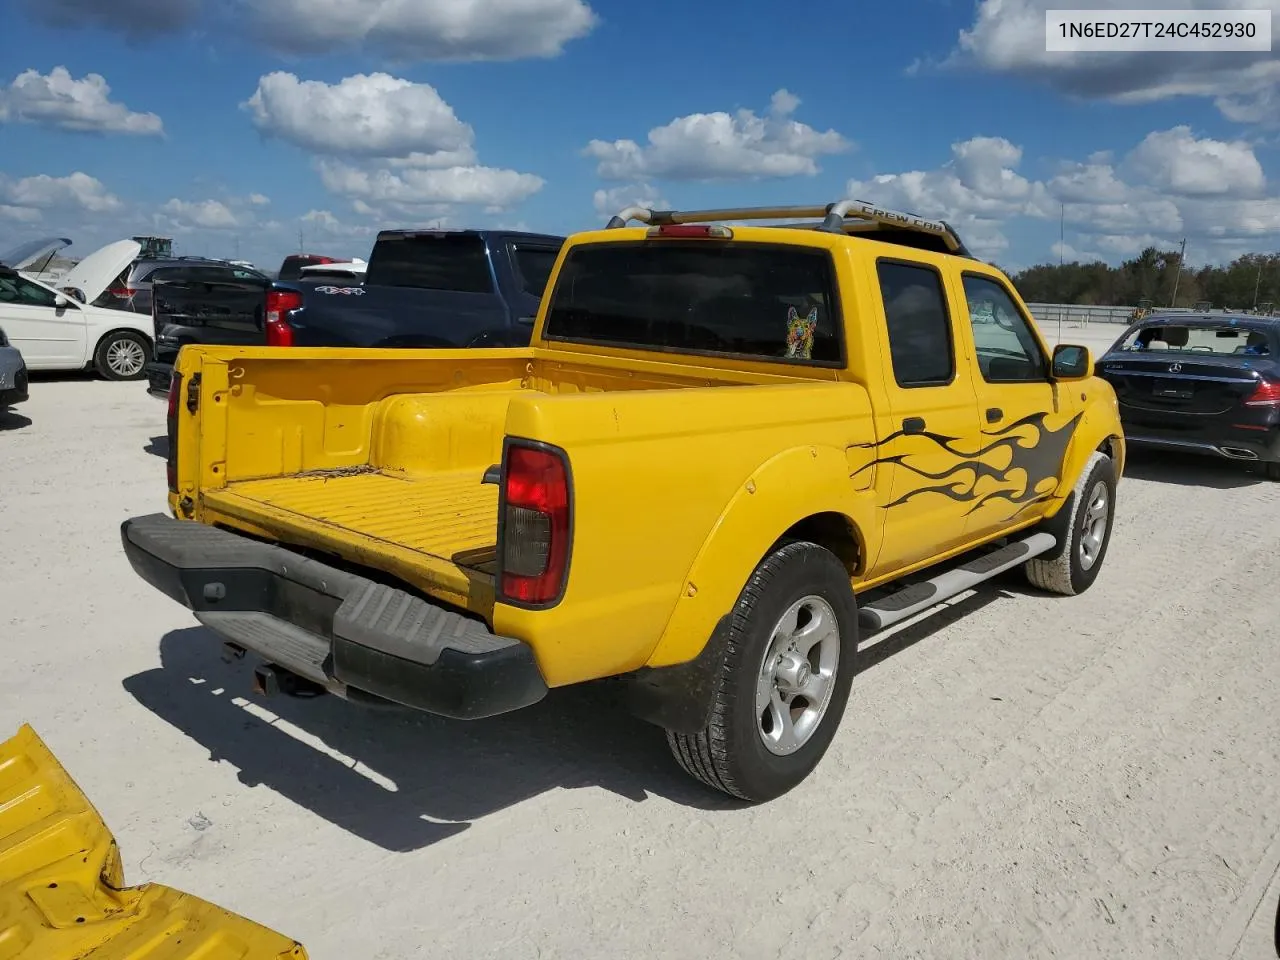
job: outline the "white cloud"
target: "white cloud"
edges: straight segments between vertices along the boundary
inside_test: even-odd
[[[251,193],[248,198],[249,203],[254,206],[265,206],[270,204],[270,198],[260,193]]]
[[[211,199],[200,201],[185,201],[174,198],[161,205],[161,211],[168,216],[177,227],[217,230],[233,229],[242,225],[240,218],[223,202]]]
[[[345,240],[372,238],[378,229],[369,225],[344,222],[329,210],[313,209],[300,218],[306,229],[306,235]],[[367,252],[360,255],[367,257]]]
[[[276,72],[261,77],[254,95],[241,106],[251,113],[255,127],[265,136],[282,138],[315,153],[376,157],[405,157],[416,154],[470,151],[474,135],[470,126],[460,121],[452,109],[430,85],[411,82],[382,73],[350,75],[336,84],[302,80],[288,72]]]
[[[91,73],[78,80],[73,78],[65,67],[57,66],[46,76],[33,69],[27,70],[17,76],[7,89],[0,89],[0,121],[8,120],[50,126],[70,131],[154,136],[163,134],[163,124],[160,117],[154,113],[133,112],[122,103],[110,101],[110,86],[100,74]]]
[[[1078,250],[1070,244],[1058,242],[1054,242],[1049,249],[1054,258],[1060,258],[1063,262],[1072,263],[1070,262],[1088,263],[1098,261],[1105,261],[1105,257],[1098,253],[1085,250]]]
[[[1022,160],[1022,149],[1004,138],[980,136],[951,145],[951,159],[940,168],[879,175],[865,181],[850,180],[846,186],[847,196],[922,216],[945,219],[955,228],[973,252],[989,259],[1007,248],[1008,242],[1000,228],[1001,221],[1014,216],[1046,216],[1050,203],[1044,185],[1027,179],[1015,170]]]
[[[96,27],[115,31],[129,37],[140,38],[169,32],[189,25],[195,18],[201,7],[201,0],[64,0],[19,0],[19,6],[38,21],[60,28]]]
[[[1193,54],[1147,53],[1067,53],[1046,51],[1045,10],[1063,7],[1057,0],[979,0],[973,25],[959,33],[957,45],[943,66],[973,66],[996,73],[1007,73],[1051,85],[1069,95],[1134,104],[1148,103],[1181,96],[1211,98],[1225,117],[1242,122],[1277,122],[1277,86],[1280,82],[1280,63],[1268,53],[1198,52]],[[1273,21],[1280,21],[1280,0],[1220,0],[1211,6],[1227,9],[1270,9]],[[1160,9],[1191,10],[1204,8],[1197,0],[1160,0]],[[1075,8],[1109,8],[1116,5],[1088,2]]]
[[[1069,259],[1131,256],[1150,244],[1174,250],[1184,236],[1202,260],[1211,261],[1248,244],[1280,235],[1280,197],[1266,197],[1267,180],[1249,145],[1196,137],[1187,126],[1150,133],[1117,161],[1111,153],[1091,153],[1084,162],[1059,162],[1045,181],[1029,179],[1015,171],[1023,155],[1016,145],[998,138],[977,138],[952,145],[952,160],[936,169],[882,175],[848,184],[848,195],[921,215],[947,219],[974,252],[988,258],[1007,248],[1006,225],[1020,219],[1056,221],[1062,213],[1071,237]]]
[[[40,210],[34,208],[13,206],[0,203],[0,218],[11,220],[23,223],[32,223],[40,221],[42,217]]]
[[[1251,147],[1243,141],[1226,142],[1210,139],[1195,139],[1189,126],[1180,126],[1170,130],[1150,133],[1129,155],[1128,162],[1152,187],[1180,196],[1227,196],[1250,197],[1262,195],[1266,188],[1266,179],[1262,168]]]
[[[438,169],[405,168],[396,173],[386,169],[368,169],[336,161],[322,160],[317,163],[323,184],[331,192],[352,201],[360,200],[374,208],[384,203],[410,207],[440,205],[477,204],[490,208],[506,208],[522,201],[540,190],[546,182],[540,177],[511,170],[479,166],[463,166]]]
[[[13,180],[0,173],[0,201],[12,207],[40,210],[63,210],[87,213],[114,213],[123,209],[123,203],[114,195],[108,191],[102,181],[78,171],[64,177],[54,177],[44,174]]]
[[[603,217],[612,216],[629,206],[636,205],[654,209],[669,209],[671,205],[651,184],[642,183],[625,185],[607,189],[597,189],[593,196],[593,205],[596,213]]]
[[[239,0],[256,33],[271,47],[287,53],[314,54],[343,51],[362,45],[401,60],[465,61],[557,56],[568,42],[584,36],[594,28],[598,18],[584,0],[357,0]]]
[[[557,56],[567,43],[587,35],[600,19],[583,0],[319,0],[18,0],[19,6],[41,23],[68,29],[92,26],[137,39],[191,28],[203,9],[221,20],[220,33],[239,24],[265,45],[283,53],[308,55],[353,52],[360,48],[403,61],[475,61]]]
[[[644,147],[630,139],[607,141],[592,139],[583,152],[598,162],[597,173],[605,179],[633,180],[652,177],[679,180],[721,180],[814,175],[818,173],[817,157],[845,152],[853,145],[834,130],[821,131],[791,118],[801,100],[784,89],[774,93],[768,113],[762,117],[749,110],[691,114],[649,131]]]

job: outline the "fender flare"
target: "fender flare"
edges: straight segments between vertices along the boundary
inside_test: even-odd
[[[821,514],[838,514],[848,522],[863,562],[867,561],[866,533],[873,528],[875,508],[869,491],[859,496],[850,478],[845,450],[816,444],[788,449],[762,464],[740,485],[704,541],[684,578],[679,597],[660,639],[646,661],[646,667],[659,668],[692,661],[706,647],[721,620],[732,610],[752,572],[772,547],[789,529],[807,518]]]

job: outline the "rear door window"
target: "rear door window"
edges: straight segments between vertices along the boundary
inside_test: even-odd
[[[553,291],[543,335],[545,339],[665,352],[720,354],[808,365],[843,365],[844,357],[841,317],[836,297],[831,258],[826,251],[796,246],[710,241],[653,240],[577,246],[568,253]]]
[[[444,291],[487,294],[495,292],[484,240],[474,234],[438,234],[421,234],[379,239],[370,258],[365,283],[369,286],[391,286]]]
[[[941,275],[931,267],[881,259],[876,265],[885,313],[893,369],[898,385],[904,387],[936,386],[950,383],[955,373],[954,354],[949,313]]]

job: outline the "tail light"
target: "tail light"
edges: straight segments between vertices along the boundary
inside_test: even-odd
[[[108,293],[113,296],[122,299],[129,299],[136,295],[137,289],[126,286],[121,287],[109,287]]]
[[[168,444],[167,457],[167,477],[169,490],[174,493],[178,492],[177,462],[178,428],[177,420],[182,381],[182,374],[175,370],[172,375],[168,397],[167,416],[166,420]]]
[[[563,452],[552,448],[515,442],[508,445],[503,475],[500,541],[500,592],[503,600],[525,606],[538,607],[555,605],[564,589],[568,568],[571,531],[571,493],[567,463]]]
[[[1244,401],[1246,406],[1257,407],[1273,407],[1280,406],[1280,382],[1262,380],[1251,394]]]
[[[301,307],[303,302],[301,293],[294,291],[285,291],[269,290],[266,297],[265,327],[267,346],[290,347],[294,345],[294,331],[287,319],[288,313]]]

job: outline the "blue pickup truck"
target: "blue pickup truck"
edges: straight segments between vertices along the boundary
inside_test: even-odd
[[[545,284],[565,238],[526,232],[471,230],[389,230],[378,233],[362,283],[332,279],[282,281],[216,281],[180,274],[153,284],[154,359],[147,369],[148,391],[163,398],[168,393],[173,363],[181,347],[188,343],[231,345],[399,347],[447,347],[526,346]]]

